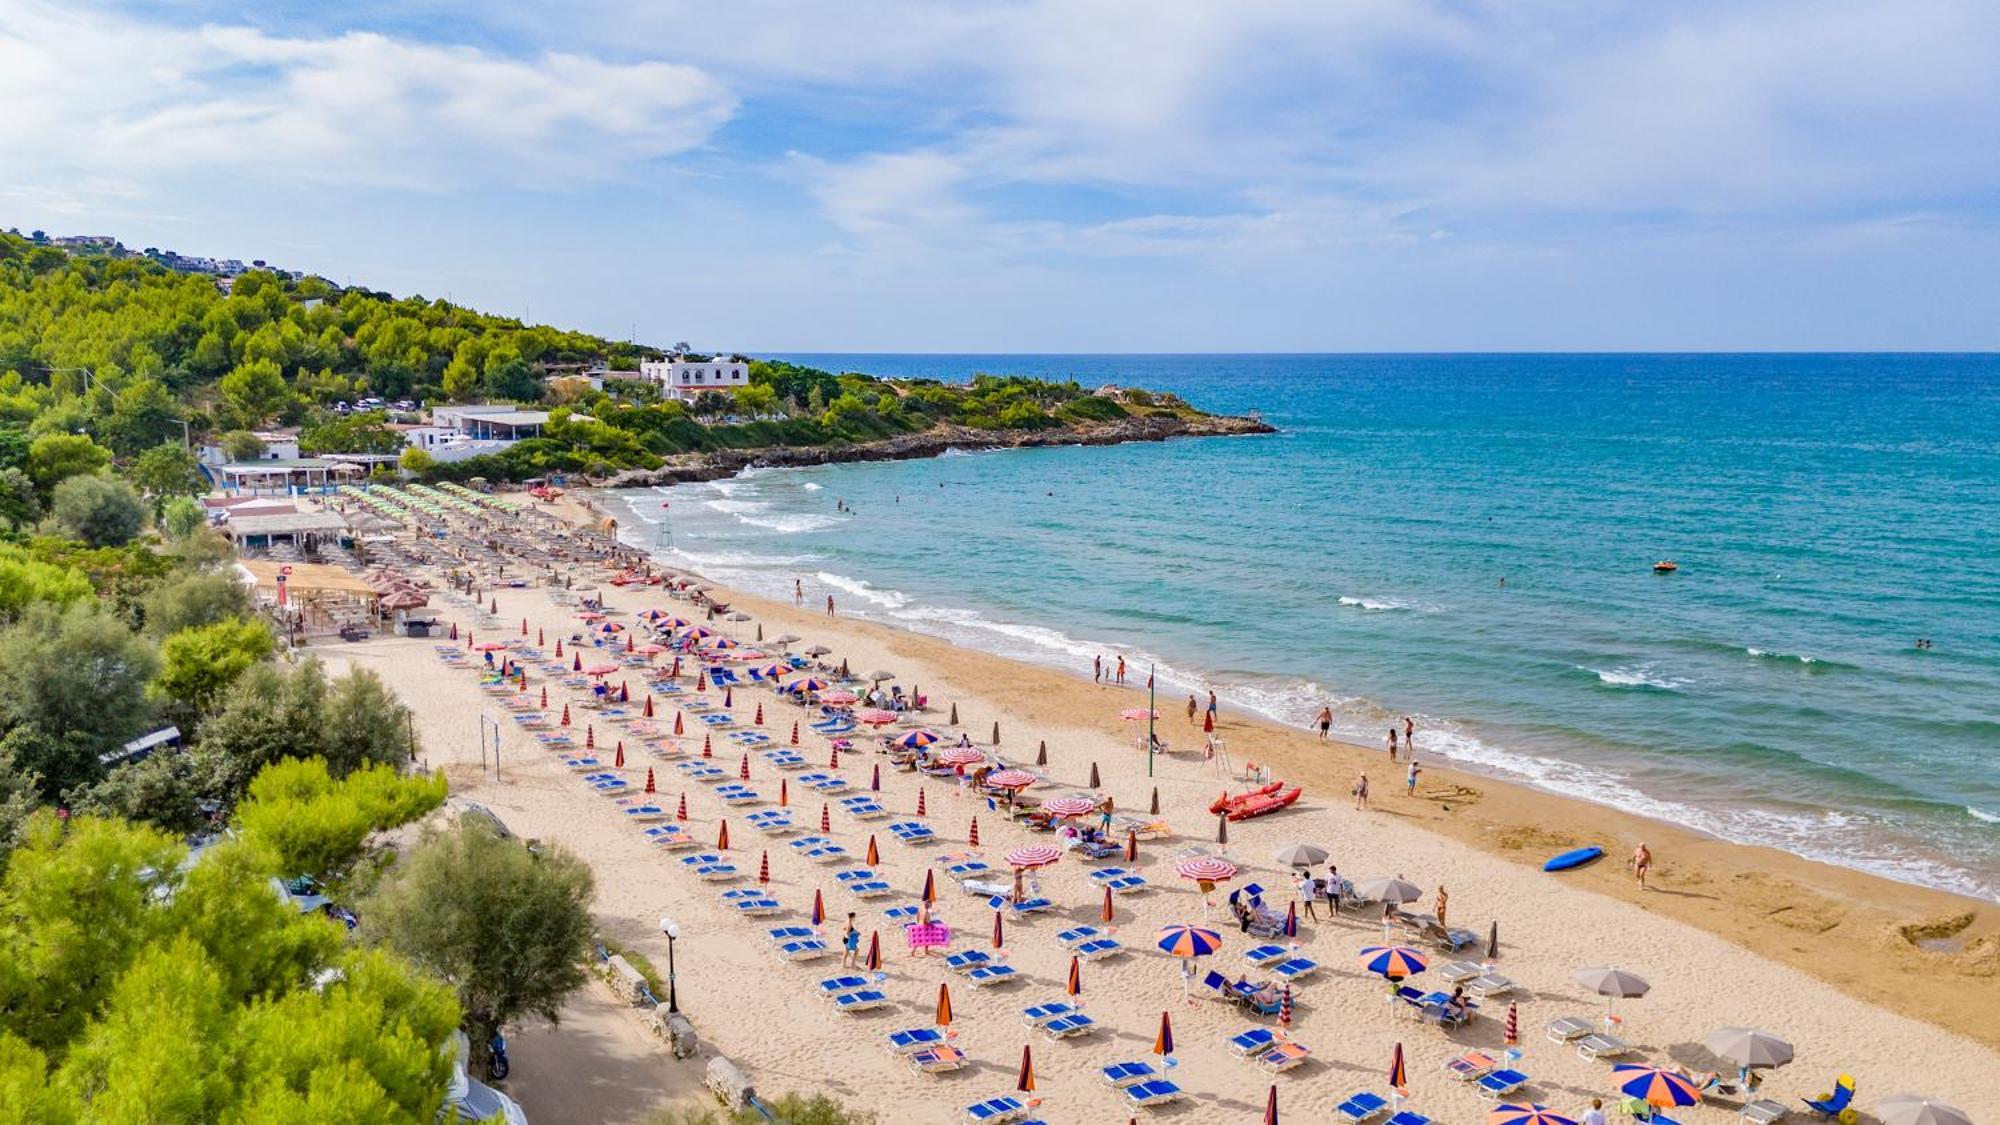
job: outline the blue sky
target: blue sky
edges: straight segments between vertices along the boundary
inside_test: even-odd
[[[1751,0],[1624,4],[1319,0],[811,3],[590,0],[561,4],[407,2],[126,5],[0,1],[0,224],[122,236],[128,243],[273,261],[383,288],[434,295],[616,336],[748,350],[1091,351],[1726,349],[1994,349],[2000,341],[2000,9],[1988,0]]]

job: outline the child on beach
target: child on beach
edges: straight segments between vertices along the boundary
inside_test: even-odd
[[[1414,797],[1418,779],[1421,770],[1416,760],[1412,757],[1409,763],[1406,782],[1406,796]]]
[[[843,939],[843,954],[842,961],[843,967],[856,967],[858,963],[860,938],[855,923],[856,913],[850,912],[847,917],[847,924]]]
[[[1398,752],[1398,733],[1396,727],[1392,725],[1389,729],[1387,738],[1389,759],[1392,763],[1397,760]]]
[[[1368,806],[1368,778],[1364,772],[1359,778],[1353,790],[1356,802],[1356,810],[1366,810]]]

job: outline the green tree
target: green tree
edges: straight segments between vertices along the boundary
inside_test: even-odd
[[[222,692],[252,666],[269,658],[275,645],[270,631],[262,622],[237,618],[181,630],[166,636],[161,646],[160,670],[148,688],[150,696],[160,702],[177,703],[194,719],[208,713]]]
[[[95,591],[87,575],[73,567],[43,561],[21,547],[0,543],[0,619],[13,619],[31,604],[39,602],[65,606],[92,597]]]
[[[445,393],[453,402],[464,402],[476,397],[485,384],[484,372],[480,366],[470,361],[462,351],[446,367],[442,375],[442,386]]]
[[[165,443],[146,449],[134,460],[126,475],[141,492],[161,503],[170,498],[199,496],[208,491],[207,483],[199,471],[198,463],[194,455],[177,443]]]
[[[7,856],[19,841],[31,815],[40,804],[41,778],[22,761],[16,745],[16,733],[29,729],[18,727],[0,739],[0,870],[4,870]],[[4,1090],[0,1090],[0,1107],[8,1104]]]
[[[62,608],[36,603],[0,634],[0,726],[28,725],[42,732],[46,740],[36,748],[43,760],[25,759],[25,765],[43,775],[45,792],[52,794],[96,777],[100,771],[96,757],[116,750],[143,730],[152,715],[144,691],[158,664],[154,649],[116,618],[89,603]]]
[[[111,768],[102,779],[64,794],[64,802],[73,812],[119,818],[148,824],[178,836],[198,830],[204,822],[198,807],[199,796],[191,759],[177,750],[160,749],[141,760]]]
[[[103,420],[102,429],[107,444],[118,454],[129,456],[169,441],[177,442],[182,433],[176,404],[166,387],[155,379],[138,379],[117,394],[112,412]]]
[[[371,669],[357,668],[333,683],[322,709],[321,751],[335,777],[344,776],[368,764],[397,765],[410,757],[410,712]]]
[[[486,392],[489,398],[519,401],[536,401],[541,397],[542,388],[533,368],[516,347],[509,344],[493,348],[487,355],[484,366],[484,380]]]
[[[420,476],[430,472],[436,467],[437,462],[431,454],[416,445],[405,448],[399,459],[399,467],[408,472]]]
[[[292,394],[277,363],[267,359],[250,361],[239,365],[221,380],[219,388],[225,400],[253,427],[264,424],[281,409]]]
[[[195,755],[202,794],[225,803],[233,803],[244,792],[252,778],[267,765],[294,757],[310,757],[320,754],[323,732],[320,726],[327,686],[321,664],[311,659],[289,671],[270,664],[260,664],[247,670],[226,693],[222,707],[204,722]]]
[[[408,822],[442,803],[446,789],[443,777],[404,777],[388,766],[365,766],[336,782],[323,758],[285,760],[264,768],[250,783],[246,801],[237,808],[236,821],[245,838],[270,849],[280,874],[326,876],[341,873],[359,855],[368,833]]]
[[[752,418],[759,417],[772,413],[776,407],[778,400],[776,392],[766,385],[752,384],[736,389],[733,393],[738,412]]]
[[[28,474],[46,499],[60,482],[73,476],[94,474],[110,463],[111,452],[98,445],[87,436],[69,433],[44,433],[32,442],[28,457]]]
[[[187,496],[178,496],[167,502],[162,509],[160,519],[161,526],[171,540],[178,543],[186,541],[207,526],[207,515],[201,504]]]
[[[252,608],[247,587],[228,572],[184,572],[168,577],[141,600],[141,619],[146,632],[155,638],[249,616]]]
[[[131,541],[143,527],[146,519],[146,506],[132,487],[124,481],[104,476],[87,475],[67,477],[55,486],[50,511],[57,524],[73,537],[95,547],[122,545]]]
[[[223,435],[220,441],[220,447],[231,462],[243,462],[261,459],[266,451],[267,447],[264,441],[255,434],[244,430],[236,430]]]
[[[466,818],[445,831],[433,832],[395,868],[380,892],[366,903],[372,936],[447,982],[456,990],[475,1057],[483,1060],[485,1046],[503,1023],[531,1013],[554,1022],[565,997],[582,983],[593,923],[588,908],[594,885],[588,865],[559,846],[545,845],[531,852],[517,840],[500,838],[488,825]]]
[[[20,467],[0,468],[0,530],[25,528],[33,524],[41,515],[41,499],[31,478]]]

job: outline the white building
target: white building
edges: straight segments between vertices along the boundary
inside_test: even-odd
[[[539,436],[548,419],[548,412],[524,410],[506,405],[438,406],[432,409],[431,425],[409,427],[404,431],[406,443],[426,452],[439,462],[450,463],[481,455],[499,453],[521,439]]]
[[[748,385],[748,362],[736,359],[717,357],[708,360],[680,359],[640,362],[640,373],[660,387],[664,395],[689,402],[706,391],[728,392]]]

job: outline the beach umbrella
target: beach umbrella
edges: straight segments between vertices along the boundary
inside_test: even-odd
[[[702,755],[704,759],[713,758],[712,738],[711,734],[705,732],[702,747]]]
[[[789,802],[788,797],[788,779],[781,776],[780,783],[780,788],[779,805],[782,807],[788,807]]]
[[[1001,743],[1000,726],[997,720],[993,724],[992,728],[991,743],[996,746]]]
[[[1097,763],[1093,761],[1090,765],[1089,782],[1088,780],[1087,787],[1095,789],[1100,787],[1101,783],[1099,769]]]
[[[713,637],[705,647],[713,651],[725,651],[741,647],[740,643],[726,637]]]
[[[1643,997],[1650,989],[1650,984],[1635,973],[1613,967],[1593,967],[1580,970],[1573,975],[1573,979],[1582,986],[1607,998],[1607,1017],[1611,1012],[1615,999]]]
[[[1022,870],[1032,869],[1046,866],[1056,863],[1061,857],[1060,849],[1046,845],[1028,845],[1008,851],[1004,858],[1009,865]]]
[[[1226,813],[1218,814],[1217,842],[1221,844],[1227,844],[1228,840],[1228,817]]]
[[[629,653],[633,652],[635,648],[633,635],[627,633],[626,640],[625,651]]]
[[[972,747],[954,746],[937,752],[932,755],[933,760],[945,765],[957,767],[979,763],[985,761],[985,753]]]
[[[795,693],[805,692],[810,693],[823,691],[829,686],[827,681],[813,676],[806,676],[800,679],[794,680],[784,685],[782,690]]]
[[[758,881],[761,885],[770,883],[769,857],[768,848],[761,853],[760,860]]]
[[[1391,1066],[1388,1075],[1388,1085],[1400,1094],[1407,1096],[1407,1073],[1402,1043],[1397,1042],[1394,1047]]]
[[[1074,796],[1045,798],[1040,804],[1040,808],[1054,817],[1065,818],[1085,815],[1097,811],[1099,802],[1090,798]]]
[[[881,789],[881,781],[880,762],[874,764],[871,774],[870,790],[879,792]]]
[[[858,697],[855,693],[844,690],[835,690],[833,691],[824,691],[820,696],[821,701],[828,704],[838,706],[845,706],[858,702]],[[808,690],[819,691],[819,688],[812,688]]]
[[[580,656],[580,652],[573,653],[572,664],[572,671],[579,672],[583,671],[583,667]]]
[[[1876,1115],[1883,1125],[1971,1125],[1971,1116],[1957,1107],[1925,1096],[1910,1094],[1897,1094],[1879,1101]]]
[[[796,643],[801,639],[798,635],[787,633],[776,638],[771,642],[785,648],[791,644]]]
[[[642,713],[644,718],[651,719],[655,717],[654,704],[651,694],[649,693],[644,700]]]
[[[894,673],[889,672],[885,670],[877,670],[869,673],[866,678],[872,682],[879,683],[893,680],[897,678]]]
[[[1083,991],[1079,956],[1073,954],[1070,964],[1066,984],[1066,994],[1070,996],[1078,996]]]
[[[1429,964],[1427,955],[1420,951],[1406,946],[1367,946],[1360,951],[1359,962],[1365,970],[1393,981],[1403,979],[1426,970]]]
[[[839,746],[837,743],[830,748],[828,769],[840,769],[839,750]]]
[[[1305,842],[1295,842],[1280,847],[1273,852],[1274,861],[1285,866],[1298,867],[1311,867],[1326,862],[1330,853],[1323,847]]]
[[[1176,872],[1183,878],[1202,884],[1212,884],[1232,880],[1238,873],[1237,866],[1218,857],[1198,856],[1179,861],[1176,865]]]
[[[1017,791],[1033,785],[1038,779],[1036,775],[1025,770],[1011,769],[996,770],[985,778],[985,784],[990,787]]]
[[[1109,886],[1104,886],[1103,891],[1103,897],[1101,913],[1101,920],[1107,923],[1114,921],[1113,892]]]
[[[1158,787],[1156,786],[1152,788],[1150,807],[1150,814],[1156,816],[1160,815],[1161,809],[1161,805]]]
[[[676,817],[677,821],[685,822],[688,818],[687,803],[685,791],[680,794]]]
[[[1576,1120],[1550,1110],[1549,1106],[1538,1104],[1504,1104],[1494,1108],[1486,1116],[1486,1125],[1577,1125]]]
[[[490,599],[489,613],[497,614],[497,598]]]
[[[638,646],[637,651],[642,654],[650,658],[651,657],[663,654],[669,651],[665,646],[655,643],[649,643],[644,645]]]
[[[832,650],[826,646],[817,644],[807,648],[804,651],[807,656],[816,657],[830,654]]]
[[[1404,903],[1415,901],[1422,897],[1421,888],[1399,877],[1382,876],[1365,879],[1355,883],[1354,892],[1361,901]]]
[[[682,665],[681,657],[675,654],[668,675],[670,679],[677,679],[681,673]]]
[[[1519,1044],[1518,1002],[1510,1001],[1503,1035],[1503,1041],[1506,1046],[1514,1046]]]
[[[724,708],[729,709],[733,708],[733,690],[725,685],[725,691],[723,703]]]
[[[895,712],[884,709],[871,709],[863,710],[857,713],[856,719],[862,723],[874,726],[881,726],[895,723],[899,717]]]
[[[940,983],[934,1024],[941,1028],[950,1026],[952,1019],[952,1010],[947,981]]]
[[[717,846],[719,850],[730,850],[728,824],[726,818],[720,822]]]
[[[1135,830],[1128,830],[1128,839],[1126,849],[1126,858],[1128,862],[1136,862],[1138,855],[1138,843]]]
[[[1156,945],[1163,951],[1173,956],[1185,958],[1208,956],[1218,951],[1221,945],[1220,936],[1216,931],[1185,925],[1173,925],[1162,929],[1157,936]]]
[[[822,809],[822,814],[820,820],[820,831],[823,833],[830,832],[830,807],[828,803],[823,802]]]
[[[625,758],[621,739],[616,743],[614,759],[614,768],[623,769],[625,764],[624,758]]]
[[[507,646],[503,643],[488,642],[474,646],[477,651],[486,652],[491,652],[504,651]]]
[[[890,745],[908,749],[920,749],[940,741],[941,736],[935,732],[927,729],[918,729],[909,731],[890,740]]]
[[[916,805],[916,816],[923,817],[926,815],[926,803],[925,790],[920,787]]]
[[[795,746],[800,744],[800,725],[796,720],[791,728],[790,744]]]
[[[561,726],[568,727],[571,723],[571,719],[569,705],[564,703],[559,722]]]
[[[698,672],[696,688],[698,692],[706,692],[708,683],[705,669]]]
[[[811,925],[818,926],[824,922],[825,914],[822,892],[816,888],[814,894],[813,905],[811,913]]]
[[[1296,908],[1298,903],[1295,900],[1288,902],[1286,919],[1283,928],[1284,937],[1296,938],[1298,933],[1298,925]]]
[[[920,896],[920,901],[926,904],[931,904],[936,901],[935,872],[927,868]],[[873,839],[871,835],[871,845]]]
[[[586,735],[586,749],[594,749],[594,724],[588,724]]]
[[[1486,955],[1489,960],[1497,959],[1500,954],[1498,935],[1498,923],[1496,918],[1490,926]]]
[[[740,758],[739,773],[739,780],[749,780],[750,776],[750,768],[746,751]]]
[[[537,627],[536,635],[537,637],[537,645],[539,646],[546,643],[545,635],[545,631]]]
[[[761,702],[756,705],[753,721],[754,725],[761,726],[764,722],[764,714]]]
[[[546,685],[541,688],[540,697],[540,709],[546,709],[548,705],[548,695]]]
[[[1204,733],[1212,733],[1215,729],[1215,721],[1213,712],[1207,712],[1204,717],[1203,728]]]
[[[649,795],[656,793],[656,784],[654,771],[652,767],[648,767],[644,792]]]
[[[1281,1027],[1289,1027],[1293,1017],[1293,1007],[1291,986],[1287,983],[1282,990],[1278,1021]]]
[[[459,635],[457,623],[453,622],[450,628],[449,639],[455,641],[457,640]]]
[[[1172,1030],[1169,1012],[1163,1010],[1153,1049],[1153,1053],[1164,1057],[1172,1054],[1174,1049]]]
[[[875,835],[871,833],[869,837],[865,854],[865,862],[872,867],[880,863],[877,841]]]
[[[882,964],[882,956],[879,935],[879,931],[872,931],[866,966],[869,971],[880,971]]]
[[[684,726],[684,716],[682,712],[677,711],[675,717],[673,731],[674,736],[680,736],[685,733]]]
[[[1704,1039],[1704,1045],[1715,1055],[1745,1068],[1763,1068],[1783,1066],[1793,1060],[1794,1050],[1790,1043],[1770,1032],[1742,1027],[1723,1027],[1710,1032]]]
[[[1003,914],[996,909],[993,916],[992,948],[997,949],[1003,948]]]
[[[1264,1119],[1264,1125],[1279,1125],[1278,1101],[1276,1084],[1272,1084],[1269,1088]]]
[[[622,680],[619,691],[619,703],[629,703],[629,684]]]
[[[968,834],[968,841],[969,845],[976,847],[980,846],[980,841],[978,823],[976,815],[971,818]]]
[[[1614,1088],[1624,1096],[1634,1098],[1653,1106],[1662,1107],[1693,1106],[1701,1101],[1700,1091],[1689,1078],[1673,1070],[1642,1064],[1620,1064],[1613,1067]]]

